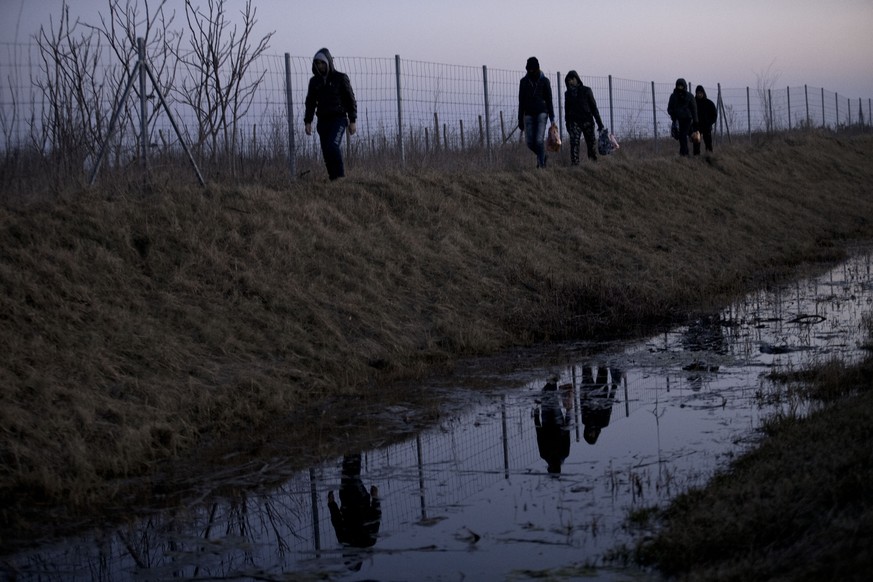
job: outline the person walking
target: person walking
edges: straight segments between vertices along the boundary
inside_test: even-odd
[[[680,147],[680,156],[689,157],[688,138],[690,133],[696,127],[698,120],[696,105],[694,97],[687,89],[687,84],[684,78],[679,78],[676,82],[674,90],[669,98],[667,111],[673,123],[678,125],[678,135],[676,136],[679,141]]]
[[[697,128],[700,133],[707,152],[713,152],[712,132],[717,120],[717,109],[712,100],[708,99],[703,85],[698,85],[695,90],[695,99],[698,116],[698,123]],[[701,150],[699,141],[693,144],[693,155],[700,155]]]
[[[537,155],[537,168],[545,168],[547,160],[544,141],[547,120],[554,126],[555,121],[551,85],[549,79],[542,73],[537,57],[530,57],[526,64],[526,75],[520,80],[519,94],[518,129],[524,131],[527,147]]]
[[[320,141],[324,162],[331,181],[345,176],[342,149],[342,141],[347,129],[350,136],[356,133],[357,106],[355,96],[348,76],[334,68],[333,58],[327,48],[322,48],[314,56],[312,66],[313,75],[309,81],[305,104],[304,120],[306,136],[312,135],[312,121],[317,116],[318,120],[316,128]]]
[[[594,130],[595,120],[599,131],[603,131],[604,127],[591,87],[584,86],[580,77],[575,70],[570,70],[565,77],[565,120],[570,139],[570,149],[571,165],[578,165],[580,161],[580,136],[584,138],[587,150],[587,158],[592,161],[597,161],[595,145],[596,141]]]
[[[548,474],[559,474],[563,463],[569,455],[571,444],[570,431],[572,408],[571,384],[562,385],[559,390],[556,378],[552,378],[543,388],[541,393],[542,397],[541,403],[534,408],[532,416],[534,421],[538,450],[541,458],[546,461]]]

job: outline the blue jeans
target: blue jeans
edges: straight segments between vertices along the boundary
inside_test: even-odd
[[[524,115],[524,126],[526,143],[527,147],[537,155],[537,168],[545,167],[546,163],[546,156],[544,140],[545,132],[547,127],[548,115],[545,113],[541,113],[535,117],[528,115]]]
[[[319,136],[324,160],[328,173],[329,179],[334,180],[338,178],[344,177],[344,165],[342,153],[342,143],[345,132],[349,122],[347,118],[335,118],[331,119],[319,120],[316,129]]]

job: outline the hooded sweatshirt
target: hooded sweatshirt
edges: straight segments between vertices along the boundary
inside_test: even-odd
[[[319,119],[330,120],[342,118],[347,118],[350,123],[356,123],[357,109],[355,96],[348,76],[335,69],[332,55],[327,48],[322,48],[313,56],[312,68],[313,76],[309,81],[305,104],[304,123],[311,123],[316,114]],[[326,75],[321,75],[316,67],[316,61],[322,61],[328,64]]]
[[[523,127],[523,116],[536,116],[542,113],[546,113],[550,121],[554,123],[554,114],[551,85],[549,80],[538,67],[538,61],[533,57],[528,60],[527,73],[520,81],[519,94],[518,126]]]
[[[697,85],[695,92],[695,97],[698,114],[699,124],[702,130],[708,130],[717,122],[717,109],[715,105],[711,100],[707,98],[705,90],[702,85]],[[702,98],[696,96],[698,93],[702,93]]]
[[[687,91],[687,84],[684,78],[679,78],[676,82],[675,88],[669,99],[667,111],[672,120],[685,120],[690,119],[696,124],[698,120],[697,110],[694,97],[691,93]]]
[[[570,70],[565,77],[565,120],[567,124],[576,123],[583,124],[592,122],[592,120],[596,121],[598,128],[603,128],[603,123],[591,88],[583,85],[580,77],[575,70]],[[579,83],[575,86],[570,85],[570,80],[575,78]]]

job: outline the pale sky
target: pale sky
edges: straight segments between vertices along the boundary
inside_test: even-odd
[[[552,0],[547,2],[504,0],[256,0],[259,36],[275,30],[269,53],[308,57],[324,45],[336,56],[386,58],[398,54],[405,59],[523,71],[526,58],[537,55],[544,71],[576,70],[582,75],[670,83],[680,76],[730,88],[755,87],[761,75],[774,80],[773,87],[811,85],[852,98],[873,98],[873,0]],[[62,0],[0,0],[0,42],[25,42],[53,13],[56,19]],[[97,13],[106,10],[107,0],[68,0],[73,14],[90,23],[98,23]],[[167,7],[177,12],[176,25],[184,26],[184,0],[169,0]],[[245,0],[228,0],[228,14],[236,17]]]

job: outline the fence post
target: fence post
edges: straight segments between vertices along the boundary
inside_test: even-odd
[[[748,86],[746,87],[747,107],[747,117],[748,135],[750,142],[752,137],[751,120],[750,97],[750,90]]]
[[[614,124],[613,92],[612,75],[609,75],[608,78],[609,103],[610,117],[610,128],[613,133],[617,132],[616,131]]]
[[[395,55],[395,66],[396,88],[397,98],[398,134],[398,145],[400,156],[401,165],[405,164],[405,156],[403,140],[402,107],[401,76],[401,64],[399,55]]]
[[[434,151],[439,151],[440,147],[440,126],[439,122],[438,113],[434,111]]]
[[[289,151],[289,169],[291,180],[295,180],[297,175],[296,162],[296,147],[294,129],[293,103],[290,60],[290,53],[285,53],[286,100],[287,112],[288,137]]]
[[[767,132],[770,133],[775,130],[775,121],[773,117],[772,100],[772,90],[768,88],[767,91],[768,122]]]
[[[487,67],[483,65],[482,69],[483,73],[483,92],[484,98],[485,120],[485,130],[486,146],[489,157],[490,157],[492,151],[490,125],[490,110],[488,86]]]
[[[146,71],[144,66],[139,66],[140,107],[141,153],[141,164],[143,172],[143,181],[147,180],[148,170],[148,160],[147,111],[146,82]],[[145,46],[143,38],[137,38],[138,55],[139,63],[145,64]]]
[[[787,104],[788,114],[788,130],[791,131],[792,129],[791,110],[790,87],[789,85],[786,89]]]
[[[850,126],[852,125],[851,108],[851,102],[850,98],[847,98],[847,125]]]
[[[809,106],[808,89],[807,85],[804,85],[805,102],[806,108],[806,125],[811,128],[811,121],[809,111]]]
[[[835,109],[836,107],[835,116],[835,131],[839,131],[839,98],[838,94],[835,93]]]
[[[821,97],[822,119],[822,128],[826,128],[826,124],[825,103],[824,88],[821,88]]]
[[[653,124],[653,135],[654,139],[655,151],[657,154],[659,147],[659,139],[658,132],[657,113],[655,91],[655,84],[653,80],[651,83],[652,102]]]

